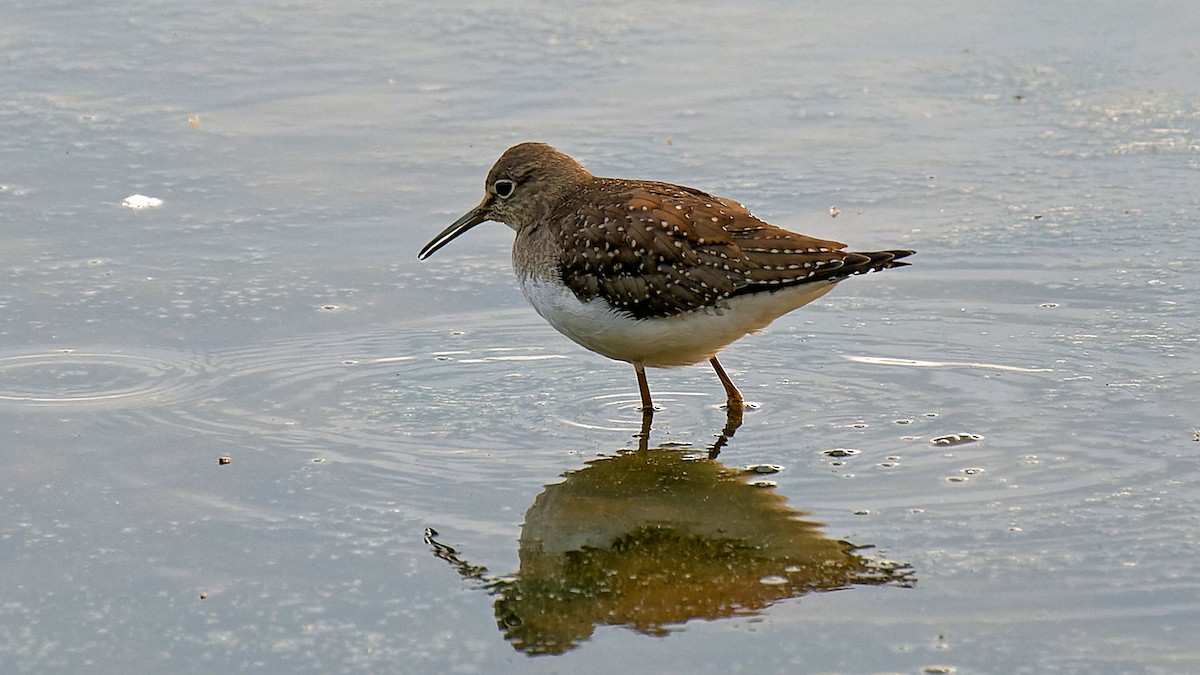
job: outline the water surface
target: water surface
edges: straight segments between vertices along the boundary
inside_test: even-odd
[[[1140,672],[1200,669],[1193,633],[1200,624],[1197,259],[1200,195],[1198,15],[1183,3],[1039,3],[873,6],[760,2],[729,9],[615,3],[482,5],[251,3],[228,9],[161,0],[107,8],[66,1],[9,3],[0,13],[0,318],[0,664],[5,672],[612,672]],[[721,387],[707,366],[649,372],[659,411],[646,453],[630,453],[639,424],[633,368],[584,352],[543,324],[519,295],[508,265],[508,228],[484,225],[422,264],[417,249],[479,199],[486,169],[509,144],[547,140],[599,174],[680,181],[743,201],[768,221],[863,248],[916,248],[913,267],[857,279],[726,351],[721,360],[755,406],[715,459],[705,458],[725,422]],[[728,524],[704,514],[696,495],[728,500]],[[134,211],[120,204],[136,192],[163,199],[162,207]]]

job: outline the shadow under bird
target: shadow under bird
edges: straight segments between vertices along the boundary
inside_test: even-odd
[[[818,299],[848,276],[907,265],[899,260],[914,253],[908,250],[845,252],[846,244],[804,236],[769,224],[753,216],[742,204],[694,188],[659,182],[596,177],[567,155],[546,144],[529,142],[510,147],[488,172],[483,200],[424,246],[417,256],[423,260],[478,223],[491,220],[506,224],[516,232],[511,256],[521,289],[536,311],[558,331],[591,351],[635,366],[644,415],[654,411],[644,367],[676,367],[708,360],[726,390],[729,413],[742,413],[743,398],[716,358],[718,351],[746,334],[759,331],[780,316]]]

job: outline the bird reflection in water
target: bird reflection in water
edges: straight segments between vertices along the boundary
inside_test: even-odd
[[[605,457],[567,475],[564,481],[547,487],[527,511],[519,544],[519,571],[502,577],[467,561],[458,551],[436,540],[437,532],[427,529],[426,540],[435,555],[452,564],[463,577],[475,580],[494,597],[498,627],[517,650],[532,655],[564,653],[582,643],[601,625],[624,626],[648,635],[664,636],[670,627],[695,619],[716,619],[756,614],[779,600],[860,585],[909,587],[917,581],[910,566],[864,556],[866,547],[824,537],[817,523],[801,519],[806,513],[791,509],[756,471],[727,468],[712,458],[691,456],[676,449],[660,448]]]

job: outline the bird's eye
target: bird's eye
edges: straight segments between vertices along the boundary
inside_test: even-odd
[[[493,190],[498,197],[507,198],[511,196],[515,188],[515,184],[514,181],[507,179],[498,179],[493,184]]]

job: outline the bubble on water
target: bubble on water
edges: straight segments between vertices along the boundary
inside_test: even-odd
[[[966,475],[971,476],[982,474],[985,470],[982,468],[970,467],[962,469],[962,473]]]
[[[787,577],[780,575],[767,575],[759,579],[759,583],[765,585],[781,585],[789,583]]]
[[[840,457],[838,458],[854,456],[860,454],[860,451],[856,449],[846,448],[834,448],[823,451],[822,454],[831,457]]]

